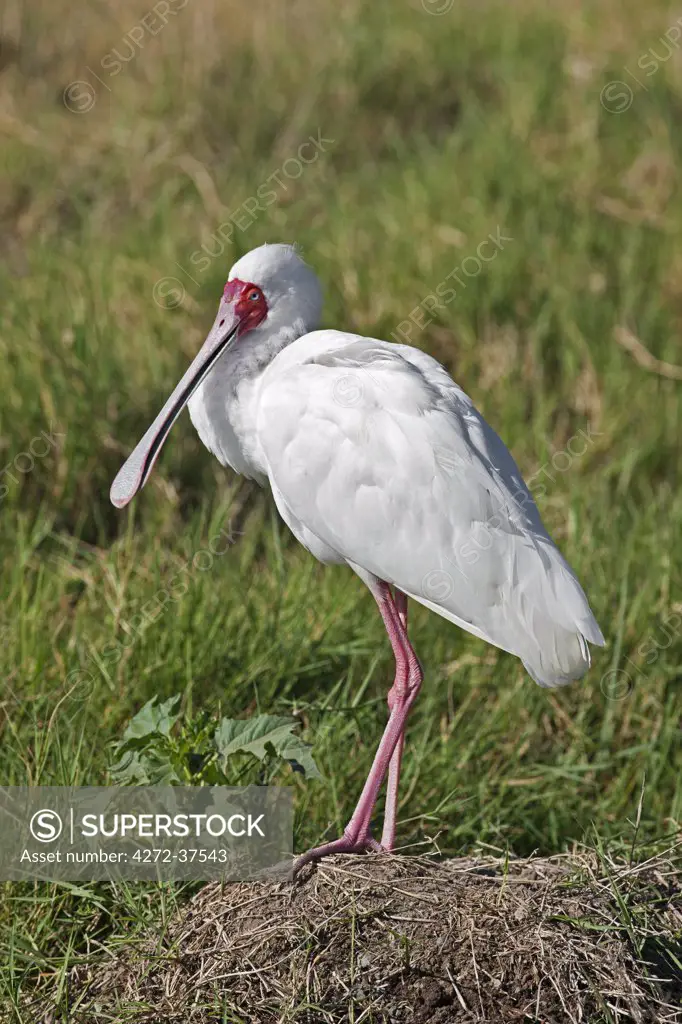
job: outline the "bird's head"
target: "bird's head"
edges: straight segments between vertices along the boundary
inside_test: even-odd
[[[170,429],[189,399],[224,353],[236,345],[257,345],[260,339],[285,331],[292,339],[316,327],[321,312],[322,294],[318,279],[293,246],[281,244],[261,245],[244,256],[231,267],[214,323],[197,355],[159,414],[118,473],[111,487],[110,498],[115,507],[124,507],[145,484]]]
[[[322,305],[322,292],[316,275],[304,261],[294,246],[279,244],[266,244],[249,252],[234,264],[229,273],[217,319],[220,319],[221,309],[239,319],[238,336],[261,326],[269,334],[283,328],[290,328],[297,336],[316,327],[320,317]]]

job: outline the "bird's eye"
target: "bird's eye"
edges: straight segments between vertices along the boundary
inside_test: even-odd
[[[249,301],[258,301],[260,297],[260,292],[256,289],[254,289],[249,292],[248,297]]]

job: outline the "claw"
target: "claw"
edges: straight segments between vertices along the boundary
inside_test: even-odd
[[[355,839],[345,834],[338,839],[311,849],[297,858],[293,866],[293,877],[307,864],[332,854],[375,852],[381,852],[383,848],[371,835]]]

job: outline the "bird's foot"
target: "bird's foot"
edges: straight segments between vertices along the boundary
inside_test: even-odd
[[[355,836],[345,833],[338,839],[313,848],[297,858],[293,866],[293,877],[307,864],[333,854],[375,852],[383,852],[383,847],[368,832],[364,835]]]

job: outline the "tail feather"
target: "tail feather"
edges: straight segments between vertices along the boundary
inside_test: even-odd
[[[563,686],[582,677],[591,666],[590,643],[603,647],[604,639],[577,578],[549,538],[517,538],[507,579],[497,590],[498,600],[488,605],[485,615],[468,617],[464,610],[453,606],[453,593],[440,602],[428,600],[420,593],[403,588],[408,595],[471,633],[520,658],[529,674],[540,686],[550,688]]]
[[[544,688],[553,688],[566,685],[582,677],[591,666],[591,656],[587,638],[580,632],[573,633],[563,630],[556,636],[554,646],[540,649],[521,655],[521,659],[527,671],[537,684]],[[597,625],[596,631],[601,635]]]
[[[508,613],[513,621],[511,628],[516,634],[515,651],[534,680],[542,687],[560,687],[580,678],[590,669],[591,657],[588,642],[600,646],[604,645],[603,635],[590,609],[586,596],[575,575],[551,540],[537,539],[517,553],[523,566],[522,583],[509,604]]]

